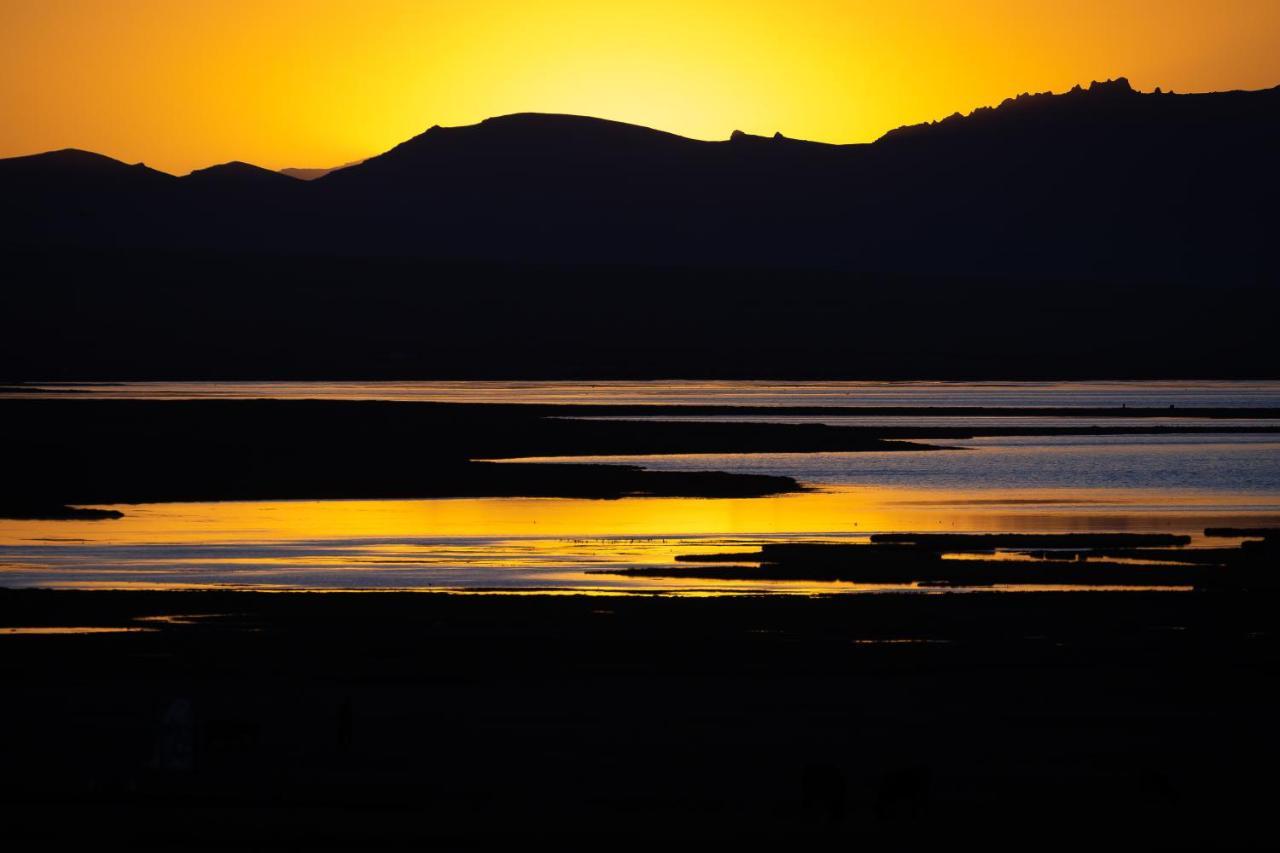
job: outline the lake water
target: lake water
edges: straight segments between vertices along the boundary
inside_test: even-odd
[[[1100,494],[1141,490],[1163,494],[1170,501],[1180,502],[1200,493],[1218,493],[1248,505],[1280,495],[1280,434],[1228,434],[1224,435],[1016,436],[933,441],[949,449],[926,452],[785,453],[777,454],[701,454],[666,456],[577,456],[571,461],[633,464],[656,470],[696,471],[707,470],[787,475],[814,486],[876,486],[955,491],[958,495],[1059,490],[1099,490]],[[536,457],[525,461],[566,461],[550,457]]]
[[[1280,408],[1280,382],[1240,381],[1205,381],[983,382],[867,382],[694,381],[696,380],[586,382],[542,381],[282,382],[189,382],[37,383],[24,388],[0,388],[0,397],[60,394],[82,397],[140,399],[311,399],[560,404],[784,406],[1095,407],[1181,407]]]
[[[167,588],[226,586],[258,588],[508,590],[550,592],[787,593],[903,591],[903,587],[640,578],[593,573],[625,567],[670,565],[677,554],[737,551],[768,541],[854,541],[877,531],[1185,532],[1197,535],[1207,526],[1280,526],[1280,434],[1243,433],[1226,435],[1063,436],[945,440],[949,449],[931,452],[710,455],[594,458],[667,470],[716,470],[793,475],[810,490],[772,498],[710,500],[635,498],[610,501],[543,499],[275,502],[125,506],[120,521],[0,522],[0,586]],[[533,383],[217,384],[133,383],[121,385],[60,387],[63,393],[132,398],[255,397],[445,400],[476,402],[624,402],[783,405],[1076,406],[1143,405],[1280,407],[1280,383]],[[1179,417],[1182,426],[1223,423]]]

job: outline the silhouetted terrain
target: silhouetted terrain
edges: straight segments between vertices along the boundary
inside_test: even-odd
[[[74,394],[40,398],[0,400],[0,417],[8,447],[0,505],[0,517],[85,517],[64,505],[187,500],[238,500],[308,498],[398,498],[532,496],[611,498],[638,494],[704,497],[750,497],[794,491],[802,486],[790,478],[725,473],[647,471],[624,465],[505,463],[478,461],[527,457],[702,453],[765,453],[841,451],[928,451],[939,445],[919,442],[983,435],[1071,435],[1277,432],[1277,426],[1170,427],[1153,420],[1150,426],[1111,426],[1067,427],[893,427],[643,420],[586,420],[572,417],[618,415],[635,411],[633,406],[471,405],[391,402],[237,400],[153,401],[77,399]],[[681,408],[648,407],[650,415]],[[736,411],[703,407],[710,414]]]
[[[354,161],[341,166],[326,168],[308,168],[290,167],[279,170],[280,174],[301,180],[314,180],[336,171],[356,165],[364,161]]]
[[[930,534],[908,533],[871,535],[869,544],[799,543],[766,543],[755,552],[677,555],[677,562],[693,565],[600,570],[596,573],[640,576],[721,579],[841,581],[872,584],[915,583],[938,587],[1008,586],[1057,584],[1084,587],[1194,587],[1199,589],[1268,590],[1277,589],[1276,562],[1280,552],[1280,530],[1251,531],[1262,539],[1245,541],[1239,547],[1185,549],[1192,539],[1186,535],[1106,533],[1102,534]],[[1030,558],[1016,560],[996,558],[997,548]],[[949,555],[965,555],[965,559],[943,559]]]
[[[829,272],[470,265],[444,265],[412,260],[116,252],[77,254],[51,252],[3,258],[16,271],[4,287],[10,324],[0,339],[0,378],[297,378],[922,378],[1173,378],[1274,377],[1280,373],[1271,341],[1280,309],[1280,288],[1258,285],[1119,285],[908,279]]]
[[[535,837],[596,849],[945,849],[972,837],[985,849],[1215,849],[1266,846],[1272,834],[1280,737],[1277,726],[1275,595],[1202,593],[974,594],[703,599],[272,593],[0,590],[0,626],[128,626],[153,632],[83,636],[0,636],[3,678],[0,808],[7,838],[20,846],[120,837],[138,845],[280,848],[398,846],[424,849],[527,848]]]
[[[0,239],[8,298],[23,322],[2,353],[16,376],[893,376],[1274,376],[1278,367],[1267,339],[1277,307],[1280,89],[1196,95],[1140,94],[1120,80],[1061,95],[1025,95],[994,108],[890,133],[872,145],[837,146],[736,134],[728,141],[704,142],[600,119],[524,113],[457,128],[435,127],[385,153],[307,182],[233,162],[180,178],[73,150],[0,161]]]
[[[737,135],[725,142],[703,142],[631,125],[575,116],[517,114],[458,128],[435,127],[385,153],[308,183],[269,180],[277,174],[234,162],[169,181],[151,171],[68,150],[0,162],[0,181],[7,198],[6,242],[16,245],[305,250],[348,255],[408,255],[443,260],[850,269],[862,272],[1080,280],[1253,282],[1276,273],[1276,258],[1267,243],[1277,221],[1273,199],[1280,170],[1273,155],[1280,138],[1280,90],[1195,95],[1139,94],[1121,80],[1062,95],[1024,96],[972,115],[893,131],[872,145],[837,146]],[[234,213],[255,228],[226,229],[221,211],[195,188],[252,180],[259,182],[259,204],[238,205]],[[287,204],[292,216],[280,218],[260,205]],[[75,197],[79,209],[46,203]]]
[[[630,495],[710,497],[753,497],[800,490],[800,485],[790,477],[707,472],[659,472],[623,465],[501,463],[476,460],[549,455],[837,450],[928,451],[929,445],[885,441],[873,431],[812,425],[598,422],[555,418],[555,407],[477,406],[406,403],[297,401],[97,401],[58,398],[0,401],[0,417],[9,447],[0,499],[0,518],[87,517],[65,504],[310,498],[553,497],[614,498]]]

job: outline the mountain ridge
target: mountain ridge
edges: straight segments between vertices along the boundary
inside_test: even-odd
[[[832,378],[1035,379],[1280,377],[1273,322],[1280,313],[1280,162],[1280,89],[1192,96],[1134,92],[1126,81],[1109,81],[1059,95],[1027,94],[965,116],[902,129],[873,143],[843,146],[740,133],[710,142],[595,118],[522,113],[457,128],[434,127],[363,163],[308,182],[232,162],[181,178],[80,150],[0,161],[0,280],[10,323],[0,341],[0,366],[16,378]]]
[[[295,179],[307,181],[314,180],[336,171],[360,164],[364,160],[354,160],[336,167],[318,168],[296,167],[287,167],[277,171],[282,174]]]
[[[227,181],[252,184],[277,183],[290,178],[281,173],[241,161],[231,161],[192,171],[181,179],[190,182],[212,182]]]
[[[179,178],[84,152],[54,152],[0,161],[0,245],[12,248],[51,246],[430,258],[450,262],[633,264],[719,268],[807,268],[895,274],[1103,281],[1273,281],[1278,255],[1267,235],[1280,227],[1271,197],[1280,192],[1280,89],[1187,95],[1135,92],[1124,77],[1057,94],[1025,94],[968,114],[896,129],[870,144],[834,145],[735,132],[728,140],[699,141],[639,125],[585,116],[520,112],[458,127],[435,126],[370,159],[305,182],[235,160]]]
[[[647,132],[653,136],[702,144],[720,144],[737,141],[794,143],[827,148],[854,149],[884,143],[927,128],[943,128],[1019,108],[1034,102],[1046,103],[1057,99],[1113,97],[1120,95],[1190,99],[1224,96],[1271,96],[1280,98],[1280,85],[1254,90],[1237,89],[1211,92],[1176,93],[1156,87],[1153,92],[1144,92],[1133,88],[1127,78],[1120,77],[1094,82],[1087,87],[1077,85],[1065,92],[1025,92],[1005,99],[998,105],[977,107],[967,113],[956,112],[943,118],[891,128],[870,142],[837,142],[810,140],[786,135],[779,131],[771,135],[754,134],[734,129],[726,139],[708,140],[698,139],[636,123],[579,114],[524,111],[488,117],[472,124],[451,126],[434,125],[419,134],[369,158],[349,162],[337,167],[321,168],[290,167],[274,170],[243,161],[233,160],[194,170],[187,175],[207,172],[220,166],[249,166],[264,171],[296,177],[303,174],[310,176],[301,179],[310,180],[353,167],[397,150],[434,132],[498,128],[523,125],[546,129],[596,126]],[[0,158],[1,163],[72,153],[79,153],[126,165],[124,161],[85,149],[68,148]]]

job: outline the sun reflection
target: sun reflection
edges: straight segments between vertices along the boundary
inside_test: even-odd
[[[1193,511],[1167,508],[1168,495],[1109,489],[1105,504],[1075,492],[1008,493],[973,502],[962,492],[877,486],[834,488],[762,499],[469,499],[398,501],[300,501],[123,506],[125,518],[106,521],[0,521],[0,585],[171,589],[190,588],[315,589],[556,590],[568,593],[656,592],[673,594],[925,591],[914,587],[802,582],[643,577],[607,574],[617,569],[672,565],[677,555],[745,552],[770,541],[859,541],[876,532],[1186,532],[1198,538],[1205,526],[1267,526],[1277,523],[1275,513],[1241,513],[1222,497],[1205,496]]]
[[[1002,493],[974,503],[967,492],[874,486],[833,488],[766,498],[720,499],[652,498],[597,500],[542,498],[238,502],[123,506],[125,518],[106,521],[0,521],[0,545],[69,542],[128,544],[160,543],[331,542],[364,538],[377,539],[376,548],[389,552],[398,537],[453,539],[463,549],[471,539],[536,540],[559,539],[594,553],[624,551],[629,538],[649,551],[663,538],[795,535],[854,535],[878,532],[944,530],[961,532],[1008,531],[1072,532],[1077,530],[1194,528],[1198,519],[1227,511],[1228,499],[1211,493],[1197,497],[1197,510],[1170,511],[1171,497],[1156,491],[1108,490],[1104,504],[1092,490]],[[539,543],[531,540],[526,547],[538,551]],[[1177,495],[1177,504],[1186,504],[1186,495]],[[1251,514],[1237,512],[1232,517],[1253,518]]]

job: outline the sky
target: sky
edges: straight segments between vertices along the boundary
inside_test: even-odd
[[[330,167],[379,153],[435,124],[459,125],[517,111],[564,112],[628,121],[703,139],[726,139],[733,129],[834,142],[870,142],[889,129],[993,104],[1024,91],[1064,91],[1074,84],[1124,75],[1144,91],[1159,86],[1179,92],[1266,88],[1280,84],[1280,0],[1076,0],[1072,2],[993,0],[309,0],[0,0],[0,157],[77,146],[178,174],[233,159],[270,167]]]

